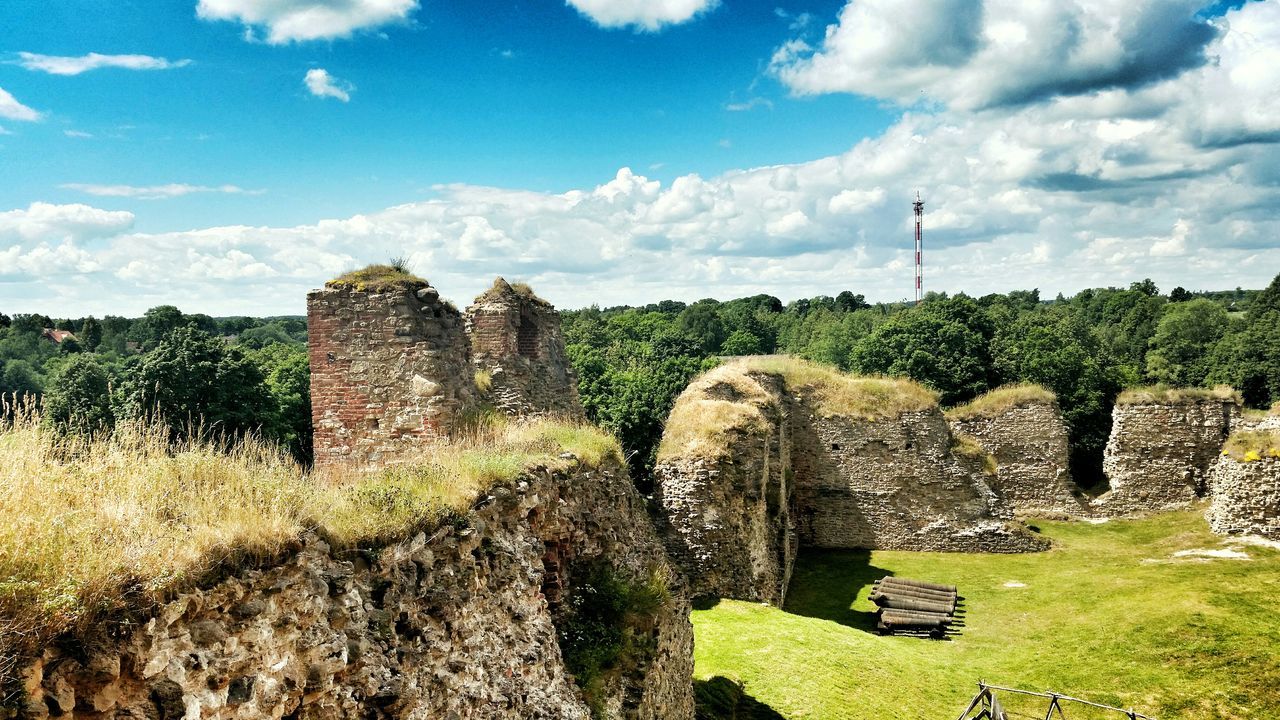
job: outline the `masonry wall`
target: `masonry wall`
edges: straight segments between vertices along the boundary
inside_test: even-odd
[[[357,467],[371,467],[399,461],[415,452],[423,441],[444,435],[475,400],[474,380],[462,317],[456,309],[441,300],[436,289],[426,286],[377,293],[330,287],[308,294],[309,345],[315,462],[318,467],[341,464]]]
[[[481,295],[466,311],[466,325],[475,368],[489,374],[491,385],[487,399],[499,410],[513,416],[554,415],[573,418],[584,418],[577,387],[577,379],[566,353],[559,315],[552,306],[529,292],[520,293],[499,277],[492,289]]]
[[[992,416],[976,416],[949,420],[953,433],[961,433],[975,439],[996,461],[997,473],[990,481],[991,488],[1018,513],[1065,513],[1073,515],[1087,515],[1089,511],[1080,491],[1071,478],[1069,470],[1069,437],[1057,403],[1035,402],[1008,408]]]
[[[660,508],[659,526],[672,559],[684,567],[695,596],[728,597],[766,602],[779,606],[784,602],[797,546],[790,519],[790,441],[782,412],[783,387],[780,377],[754,373],[750,376],[773,401],[761,405],[767,425],[731,433],[725,454],[715,458],[688,456],[665,459],[655,465],[655,496]],[[687,391],[709,397],[736,399],[731,386],[714,383]]]
[[[953,436],[939,408],[901,414],[897,419],[867,419],[820,416],[813,411],[814,404],[801,395],[790,407],[795,473],[793,511],[801,544],[814,547],[977,552],[1029,552],[1047,548],[1047,542],[1011,524],[1013,512],[988,486],[981,459],[965,459],[952,451]]]
[[[1113,411],[1113,427],[1104,455],[1103,467],[1111,489],[1092,503],[1092,509],[1098,515],[1121,516],[1188,507],[1207,492],[1208,473],[1219,453],[1240,408],[1231,400],[1205,399],[1169,404],[1117,404]]]
[[[1280,459],[1268,458],[1244,463],[1224,454],[1216,460],[1211,470],[1209,480],[1211,503],[1206,515],[1212,531],[1224,534],[1254,534],[1280,541]]]
[[[23,669],[25,700],[21,709],[0,710],[0,718],[339,718],[527,718],[587,720],[592,715],[563,662],[557,637],[558,602],[576,586],[570,570],[577,561],[598,557],[631,578],[658,572],[673,577],[673,598],[655,617],[647,650],[626,672],[605,677],[605,716],[649,720],[693,720],[692,639],[687,593],[671,570],[639,497],[622,469],[602,472],[532,472],[515,484],[494,489],[469,516],[465,529],[448,528],[375,551],[335,551],[313,535],[292,557],[270,567],[243,572],[202,591],[182,594],[124,636],[91,639],[74,646],[53,645]]]

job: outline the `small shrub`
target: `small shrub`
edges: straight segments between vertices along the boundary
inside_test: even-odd
[[[492,388],[492,372],[486,369],[476,370],[474,376],[474,384],[477,391],[482,395],[488,395]]]
[[[327,282],[325,286],[333,288],[349,288],[366,292],[384,292],[396,289],[413,290],[427,286],[427,281],[409,272],[403,260],[393,260],[391,264],[374,264],[358,270],[353,270]]]

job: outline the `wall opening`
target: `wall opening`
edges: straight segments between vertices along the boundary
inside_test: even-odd
[[[533,317],[525,313],[521,313],[517,334],[517,351],[520,356],[534,359],[538,358],[539,338],[539,329]]]

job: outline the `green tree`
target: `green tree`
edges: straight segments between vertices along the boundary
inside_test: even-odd
[[[718,302],[713,300],[701,300],[682,311],[678,317],[678,326],[681,331],[698,340],[705,353],[710,354],[716,352],[725,340],[727,334],[718,313]]]
[[[1229,316],[1225,308],[1211,300],[1200,299],[1170,304],[1165,307],[1151,342],[1151,348],[1146,357],[1147,374],[1153,381],[1178,386],[1198,386],[1204,383],[1209,371],[1210,351],[1228,330]]]
[[[20,359],[7,360],[0,369],[0,396],[38,396],[42,390],[42,384],[38,374],[29,361]]]
[[[1193,295],[1183,287],[1177,286],[1169,293],[1169,301],[1172,303],[1177,303],[1186,302],[1193,299]]]
[[[103,328],[102,323],[92,316],[88,316],[84,321],[80,329],[79,338],[85,349],[91,352],[95,352],[101,344],[103,337]]]
[[[760,338],[745,330],[735,330],[725,340],[720,350],[721,355],[731,356],[754,355],[761,353],[762,342]]]
[[[64,432],[92,432],[111,428],[114,422],[114,416],[111,405],[108,374],[91,354],[78,354],[69,359],[50,379],[48,391],[43,398],[43,413],[45,421]]]
[[[939,390],[944,404],[950,405],[965,401],[990,388],[995,375],[988,343],[994,330],[977,304],[968,296],[958,295],[954,298],[933,300],[892,317],[856,344],[851,354],[851,367],[862,373],[906,376]]]
[[[143,317],[133,322],[129,329],[129,339],[138,343],[140,349],[146,351],[155,347],[161,340],[180,327],[184,327],[190,324],[187,318],[177,307],[170,305],[161,305],[147,310]]]
[[[213,434],[238,435],[274,425],[276,408],[262,371],[237,348],[228,348],[222,341],[194,328],[180,327],[161,339],[154,349],[126,370],[116,414],[120,418],[138,418],[158,420],[167,424],[175,438],[180,438],[197,429]]]
[[[272,344],[299,344],[290,335],[281,322],[274,322],[245,330],[239,335],[237,340],[238,344],[254,349],[259,349]]]
[[[309,357],[305,345],[276,343],[251,352],[247,356],[257,365],[264,375],[266,386],[274,403],[274,423],[263,428],[263,434],[286,447],[300,461],[308,463],[312,460],[313,437],[310,395]]]

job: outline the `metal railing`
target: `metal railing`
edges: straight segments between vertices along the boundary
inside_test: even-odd
[[[1130,720],[1156,720],[1150,716],[1137,712],[1131,708],[1125,709],[1081,699],[1059,693],[1030,691],[993,685],[979,681],[979,692],[958,720],[1011,720],[1004,710],[996,693],[1002,693],[1043,698],[1049,701],[1043,720],[1052,720],[1055,716],[1061,720],[1068,720],[1062,705],[1073,703],[1118,713]]]

